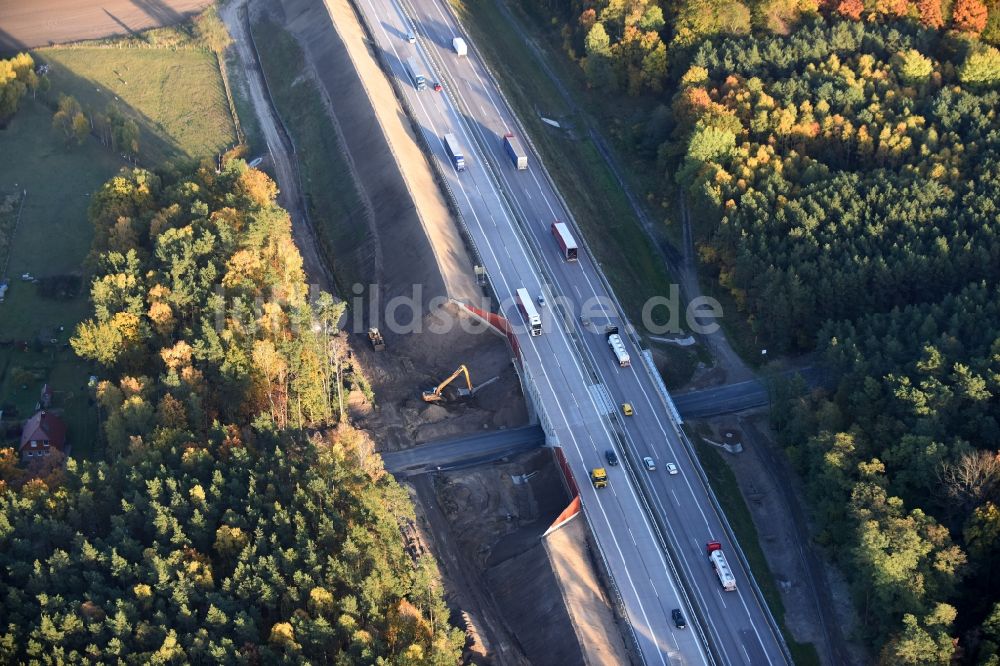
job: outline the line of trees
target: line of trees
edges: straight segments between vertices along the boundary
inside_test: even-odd
[[[115,102],[109,102],[104,113],[96,113],[85,111],[73,96],[61,94],[52,121],[53,131],[62,138],[67,146],[82,144],[91,133],[95,134],[103,144],[134,161],[138,158],[140,143],[140,130],[136,121],[125,114]]]
[[[692,50],[715,38],[751,35],[752,31],[788,34],[819,16],[853,21],[868,25],[877,22],[936,30],[948,29],[970,38],[980,38],[986,44],[1000,45],[1000,3],[981,0],[875,0],[682,0],[676,3],[664,3],[657,0],[543,0],[539,2],[521,2],[525,11],[543,21],[561,26],[562,49],[572,58],[579,61],[591,86],[606,91],[624,91],[633,96],[661,93],[668,84],[668,62],[687,63]]]
[[[407,495],[385,471],[369,437],[351,427],[332,406],[340,385],[332,369],[343,361],[337,326],[344,307],[325,294],[310,302],[288,215],[274,203],[277,187],[266,175],[234,160],[219,173],[207,162],[193,172],[123,171],[95,193],[89,212],[96,233],[91,259],[93,316],[79,326],[71,341],[77,353],[100,368],[95,394],[106,442],[107,460],[50,464],[29,478],[10,449],[0,452],[0,663],[118,661],[133,663],[318,663],[455,664],[465,636],[449,624],[433,559],[412,559],[405,551],[398,521],[414,517]]]
[[[29,90],[33,94],[41,84],[41,79],[36,75],[33,58],[27,53],[20,53],[9,59],[0,59],[0,127],[3,127],[16,112],[23,97]]]

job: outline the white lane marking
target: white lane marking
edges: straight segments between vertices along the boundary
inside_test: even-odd
[[[646,629],[653,639],[653,643],[657,646],[657,652],[660,658],[661,662],[665,663],[663,655],[663,650],[659,648],[659,642],[653,629],[653,625],[649,623],[644,607],[639,598],[630,574],[626,568],[625,572],[630,584],[636,593],[636,601],[643,616],[646,622]],[[675,596],[679,597],[675,582],[669,574],[667,566],[662,552],[658,546],[654,550],[661,562],[662,568],[661,570],[674,592]],[[469,140],[469,136],[465,129],[461,124],[461,117],[453,106],[449,99],[448,108],[456,118],[459,130],[467,141],[466,146],[470,146],[473,144]],[[648,517],[643,511],[639,511],[644,524],[653,542],[656,542]],[[579,374],[580,384],[585,385],[585,375],[579,365],[579,361],[571,351],[570,356],[573,360]],[[502,199],[493,184],[491,179],[487,177],[487,182],[502,211]],[[531,255],[524,249],[521,237],[516,232],[514,234],[516,241],[521,247],[528,264],[531,264]],[[624,556],[611,528],[608,522],[609,533],[624,562],[625,560]],[[630,481],[626,481],[634,503],[638,506],[638,499],[632,486]],[[459,178],[458,180],[459,186],[465,196],[471,210],[471,202],[468,198],[468,194],[465,190],[465,186]],[[563,332],[557,327],[566,349],[570,351],[571,347]],[[606,423],[601,420],[600,424],[606,435],[609,441],[612,439]],[[571,434],[571,437],[580,459],[584,459],[583,455],[575,438]],[[542,373],[551,388],[551,380],[541,364],[541,359],[539,354],[539,365],[542,369]],[[603,506],[598,499],[597,503],[607,521],[607,515]],[[508,290],[512,292],[506,282],[506,277],[502,277],[503,281]],[[705,656],[699,642],[697,646],[700,653]],[[645,559],[641,551],[638,553],[640,561]],[[487,237],[484,232],[483,236],[487,241],[487,245],[490,245],[488,235]],[[473,217],[476,217],[478,224],[478,217],[473,210]],[[553,389],[553,396],[560,395]],[[597,406],[591,397],[592,404],[596,408]],[[561,409],[557,400],[556,405]],[[594,445],[595,451],[597,450],[596,444]],[[624,509],[620,508],[625,515]],[[537,354],[537,350],[532,350]]]
[[[472,208],[471,202],[468,197],[468,193],[465,190],[464,184],[463,186],[460,179],[458,183],[463,192],[466,197],[467,202],[475,217],[475,212]],[[544,366],[540,366],[543,376],[545,376],[546,381],[550,384],[550,388],[552,388],[550,379],[545,371]],[[488,178],[487,180],[494,194],[499,200],[499,196],[496,191],[491,180]],[[418,97],[418,103],[424,112],[424,114],[429,116],[425,107],[422,100]],[[644,522],[646,523],[647,531],[648,529],[652,537],[652,532],[648,522],[648,518],[644,515],[643,516]],[[573,358],[574,362],[577,366],[578,372],[582,372],[579,366],[579,361],[574,357],[576,356],[571,354],[572,359]],[[628,482],[627,484],[631,493],[633,494],[633,500],[636,500],[634,490],[631,485],[631,482]],[[607,425],[601,421],[602,428],[609,437],[610,439],[610,433],[607,432]],[[468,135],[459,123],[460,130],[466,139],[468,141]],[[667,578],[673,588],[675,583],[668,574]],[[447,105],[446,105],[449,110],[452,110],[453,114],[456,111],[451,107],[450,99]],[[396,52],[395,46],[390,42],[390,47],[395,54]],[[613,532],[609,530],[609,533],[614,541],[615,539]],[[661,560],[663,560],[663,554],[658,552]],[[530,259],[530,254],[527,253],[524,255]],[[582,460],[582,455],[579,450],[578,445],[577,447],[578,451],[577,451],[581,456]],[[483,236],[488,242],[488,238],[484,233]],[[521,244],[521,240],[522,239],[518,238],[518,243]],[[571,437],[576,445],[575,437]],[[639,601],[640,609],[642,606],[641,601]],[[506,279],[504,279],[505,285],[509,287],[506,283]],[[564,336],[566,336],[564,332],[560,331]],[[664,572],[666,568],[664,560]],[[601,506],[602,512],[604,511],[603,506]],[[422,58],[425,62],[426,62],[426,58]],[[478,216],[477,218],[477,223],[479,223]],[[643,554],[639,553],[641,559],[642,555]],[[535,350],[536,356],[537,354],[537,350]],[[434,122],[431,122],[432,127]],[[699,651],[701,649],[699,644]],[[499,265],[499,262],[496,263]],[[383,29],[383,33],[385,32]],[[411,94],[413,94],[411,90]],[[509,256],[509,249],[508,254]],[[661,659],[662,661],[662,654]],[[398,52],[397,55],[398,58]],[[481,224],[480,227],[481,230]],[[492,253],[492,247],[491,250]],[[606,519],[606,513],[605,516]],[[617,541],[616,544],[617,547]],[[676,587],[675,590],[676,593]],[[648,623],[648,617],[647,620]]]
[[[478,80],[483,91],[490,101],[498,117],[504,122],[504,116],[493,97],[476,68],[472,67],[473,72]],[[698,511],[701,515],[707,529],[711,534],[712,530],[712,526],[701,506],[702,502],[698,501],[698,495],[695,491],[686,477],[684,481],[687,486]],[[674,447],[670,441],[671,437],[668,433],[668,429],[664,427],[659,414],[655,409],[652,412],[657,425],[667,440],[672,452]],[[543,199],[554,217],[558,217],[543,189],[536,175],[532,171],[532,177],[541,194]],[[647,401],[652,407],[653,403],[645,389],[642,382],[637,379],[635,381],[637,386]],[[594,286],[586,270],[581,272],[591,291],[597,297],[597,290]],[[747,606],[742,594],[742,591],[738,590],[737,593],[749,617],[752,617]],[[434,3],[443,21],[447,22],[447,19],[441,10],[440,6]],[[760,636],[755,623],[751,621],[750,624],[760,641]],[[505,176],[502,176],[507,183],[509,188],[513,191]],[[652,488],[655,496],[657,493],[654,484]],[[686,447],[683,447],[678,441],[678,445],[687,452]],[[721,517],[718,522],[721,530]],[[749,577],[749,573],[745,571],[743,573]],[[468,61],[471,63],[473,59],[469,58]],[[742,571],[742,562],[740,562],[740,567]],[[600,291],[605,293],[603,287]],[[707,500],[707,495],[702,496]],[[530,199],[530,194],[526,192]],[[624,317],[624,312],[620,314]],[[492,189],[492,181],[490,184]],[[676,433],[672,436],[676,437]],[[761,643],[763,647],[762,639]],[[506,123],[505,128],[506,131]]]
[[[499,203],[500,199],[499,194],[493,184],[492,179],[488,178],[487,182],[488,182],[490,188],[493,192],[494,196],[496,196]],[[643,519],[650,534],[652,537],[652,531],[649,522],[649,518],[643,514]],[[631,483],[629,480],[629,489],[633,496],[633,499],[637,501],[637,499],[635,496],[635,492],[631,485]],[[676,593],[675,581],[668,575],[667,577],[672,587],[674,587]],[[663,563],[665,570],[666,568],[666,563],[663,557],[663,553],[658,551],[660,558]],[[579,366],[579,360],[573,354],[572,356],[573,360],[576,365]],[[463,127],[462,132],[464,137],[468,140],[468,136]],[[602,428],[607,432],[607,425],[602,422],[601,424]],[[530,263],[531,254],[526,252],[525,255],[527,259],[528,257]],[[484,144],[489,145],[489,142],[484,138],[482,138]],[[565,336],[565,332],[561,330],[558,332],[564,336]],[[521,240],[519,236],[517,239],[519,244],[521,244]],[[519,203],[515,201],[516,206],[520,207]],[[593,285],[589,284],[592,290],[593,290]],[[699,643],[699,651],[701,651],[701,647]],[[655,536],[653,539],[655,543]],[[548,203],[547,199],[546,201],[547,205]],[[610,433],[608,433],[608,434],[610,438]],[[509,181],[508,186],[509,188]],[[662,424],[661,429],[662,431]],[[654,492],[655,494],[655,487]],[[550,207],[551,210],[551,204]],[[544,368],[543,371],[544,374]]]
[[[653,625],[650,621],[637,589],[627,565],[620,568],[624,573],[633,592],[634,598],[634,602],[638,607],[639,611],[642,615],[646,628],[653,640],[654,645],[659,646],[659,642],[653,629]],[[469,196],[461,179],[457,179],[460,189],[465,197],[468,207],[480,229],[481,236],[488,241],[486,243],[497,267],[502,265],[489,242],[489,237],[482,228],[481,223]],[[623,563],[628,562],[615,535],[612,527],[611,522],[603,505],[600,501],[593,502],[600,510],[608,529],[608,533],[612,540],[620,558]],[[569,420],[558,401],[552,401],[557,405],[565,423],[567,424],[567,431],[580,459],[584,459],[584,457]],[[552,385],[551,381],[542,364],[540,355],[533,345],[526,347],[534,352],[538,359],[538,365],[553,396],[558,396],[559,394]],[[505,274],[501,271],[498,277],[503,284],[509,294],[513,294],[513,290],[508,283]],[[662,663],[667,664],[663,659],[662,650],[657,649]],[[464,131],[460,124],[459,127],[466,139],[468,139],[468,135]],[[424,114],[429,116],[424,108],[422,103],[420,103],[421,108],[424,112]],[[638,552],[639,560],[643,559],[641,552]],[[674,582],[667,576],[668,580],[673,587]],[[428,117],[429,122],[433,128],[433,121]],[[522,350],[527,349],[522,343]],[[394,45],[393,50],[395,54]]]

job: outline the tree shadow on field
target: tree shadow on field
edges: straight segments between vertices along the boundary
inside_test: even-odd
[[[22,51],[26,50],[25,44],[19,39],[10,33],[6,31],[0,25],[0,58],[8,58]]]
[[[186,13],[181,13],[162,0],[130,0],[134,6],[142,11],[159,25],[171,25],[181,23],[191,16],[190,12]],[[207,1],[203,4],[208,5],[212,3]]]
[[[112,21],[123,29],[125,33],[132,37],[137,37],[140,35],[140,31],[135,30],[128,25],[114,14],[105,8],[102,8],[103,13],[109,17]]]
[[[60,95],[69,95],[77,100],[91,127],[90,138],[100,142],[109,150],[121,156],[128,162],[134,162],[143,167],[154,168],[166,162],[191,160],[195,158],[187,154],[177,141],[168,135],[158,123],[134,107],[123,101],[101,82],[78,75],[62,64],[48,61],[43,54],[33,53],[36,64],[44,63],[49,65],[49,77],[52,87],[38,98],[54,113],[58,110]],[[139,129],[139,152],[133,159],[124,146],[115,146],[111,136],[110,123],[107,119],[111,106],[124,117],[135,122]],[[53,142],[60,139],[53,130]],[[128,77],[128,72],[118,70]]]

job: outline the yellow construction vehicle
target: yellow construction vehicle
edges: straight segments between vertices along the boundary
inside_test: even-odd
[[[458,397],[465,398],[473,396],[480,390],[498,380],[500,377],[494,377],[478,386],[473,387],[468,369],[465,365],[461,365],[449,377],[444,380],[435,388],[426,390],[422,393],[422,397],[425,402],[430,402],[434,403],[444,401],[445,397],[443,392],[446,387],[460,375],[464,374],[467,388],[463,387],[459,387],[458,392]]]
[[[443,390],[460,375],[464,374],[468,389],[459,389],[459,395],[464,397],[473,394],[473,388],[468,370],[465,365],[460,365],[449,377],[444,380],[436,387],[423,392],[422,397],[425,402],[439,402],[444,400]]]
[[[592,468],[590,475],[592,483],[595,489],[606,487],[608,484],[607,474],[605,468],[602,467]]]

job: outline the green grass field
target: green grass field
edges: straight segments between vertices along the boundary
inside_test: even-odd
[[[104,113],[110,102],[114,103],[137,122],[141,130],[140,161],[145,164],[158,164],[177,157],[198,158],[215,155],[236,143],[235,131],[215,55],[207,50],[196,49],[118,48],[84,46],[46,48],[36,52],[36,59],[50,64],[51,90],[46,94],[51,105],[57,103],[60,93],[71,95],[78,100],[86,113]]]
[[[310,218],[316,230],[326,259],[340,285],[349,285],[357,281],[349,258],[365,239],[367,227],[354,219],[361,207],[360,202],[337,136],[319,92],[312,78],[305,76],[303,53],[291,35],[272,22],[255,23],[252,27],[255,41],[268,47],[260,50],[262,64],[274,103],[294,142]]]
[[[491,64],[507,97],[516,110],[561,192],[565,196],[591,247],[631,319],[639,322],[643,303],[651,296],[669,294],[670,274],[644,234],[624,193],[596,147],[587,136],[586,119],[576,116],[554,89],[531,52],[525,46],[506,18],[491,0],[450,0],[476,45]],[[574,127],[571,134],[551,128],[540,120],[539,113]]]
[[[6,302],[0,305],[0,339],[30,337],[40,328],[72,325],[87,312],[86,297],[67,302],[37,299],[34,286],[16,279],[24,273],[45,276],[80,271],[90,247],[92,230],[86,214],[91,194],[123,165],[122,161],[94,140],[88,140],[81,146],[67,149],[51,132],[51,111],[40,102],[26,99],[6,130],[0,133],[0,153],[21,156],[16,160],[0,160],[0,192],[27,191],[19,226],[12,239],[10,263],[8,271],[11,281]]]
[[[0,304],[0,341],[7,341],[0,349],[0,405],[9,417],[25,418],[32,413],[42,384],[48,382],[55,392],[54,407],[64,409],[74,446],[74,455],[89,456],[96,434],[96,420],[83,387],[91,370],[65,346],[74,327],[89,311],[86,287],[75,299],[64,301],[40,298],[34,285],[18,278],[25,272],[37,277],[82,271],[82,264],[90,248],[92,230],[86,215],[90,194],[118,170],[122,162],[93,139],[69,150],[51,132],[51,111],[40,101],[26,99],[6,130],[0,133],[0,154],[21,156],[16,160],[0,160],[0,192],[9,193],[27,190],[19,226],[13,236],[9,269],[10,286],[5,302]],[[19,351],[10,341],[30,341],[29,351]],[[58,342],[41,346],[34,342],[40,335]]]

